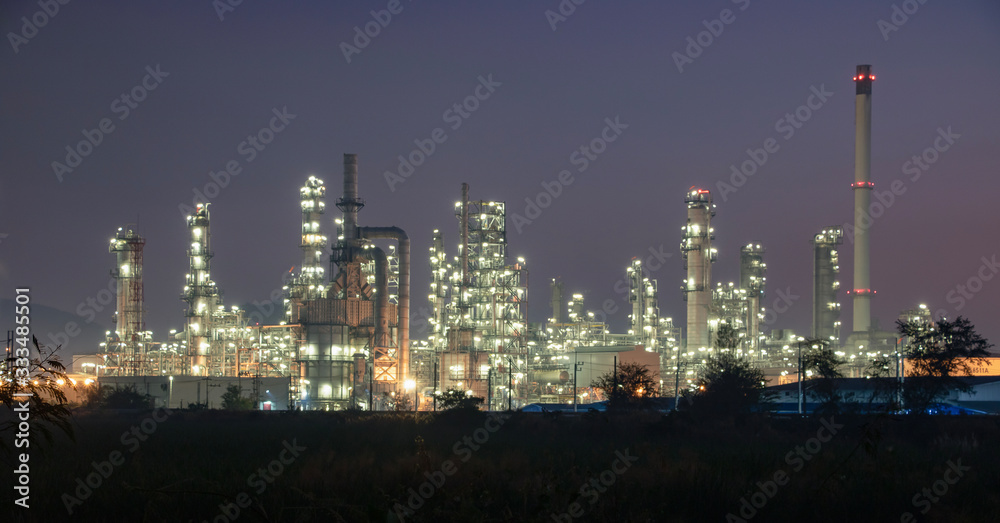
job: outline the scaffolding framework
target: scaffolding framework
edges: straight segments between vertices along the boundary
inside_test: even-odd
[[[720,325],[725,324],[730,325],[735,330],[739,343],[736,348],[738,355],[745,355],[748,333],[747,325],[744,321],[749,312],[748,290],[739,288],[732,282],[725,284],[718,282],[712,294],[712,310],[710,316],[710,337],[713,342]]]
[[[105,373],[112,376],[138,376],[148,371],[145,359],[146,348],[152,337],[145,331],[144,314],[143,273],[143,253],[145,241],[131,226],[118,228],[115,238],[111,239],[109,252],[116,255],[116,267],[110,272],[117,285],[115,324],[114,330],[108,337],[106,342]]]
[[[523,400],[523,387],[528,361],[527,287],[528,271],[522,258],[508,262],[506,231],[506,210],[504,202],[468,199],[468,184],[463,184],[463,199],[455,204],[455,214],[459,222],[460,247],[452,265],[448,263],[440,233],[435,230],[434,241],[429,253],[432,273],[429,300],[432,331],[429,344],[439,353],[440,389],[453,387],[472,390],[474,394],[510,405]]]

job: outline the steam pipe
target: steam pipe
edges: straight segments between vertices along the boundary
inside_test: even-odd
[[[399,249],[399,301],[397,309],[399,334],[398,353],[399,372],[398,379],[401,383],[408,377],[409,353],[409,314],[410,292],[410,241],[405,231],[398,227],[356,227],[357,237],[368,239],[391,239],[397,241]],[[388,299],[387,290],[383,296]]]
[[[469,215],[469,183],[462,183],[461,218],[461,223],[460,227],[461,231],[462,253],[461,254],[462,276],[462,295],[460,295],[460,303],[464,304],[464,293],[470,282],[469,281],[468,247],[469,235],[468,221]]]
[[[344,214],[344,221],[343,225],[344,237],[344,244],[351,245],[356,238],[356,234],[358,219],[358,211],[365,205],[358,197],[358,162],[356,154],[344,154],[344,171],[343,196],[337,203],[338,208],[342,210]]]
[[[371,249],[375,264],[376,287],[375,326],[375,347],[388,347],[389,322],[388,313],[389,302],[388,289],[388,261],[384,250],[376,246]]]

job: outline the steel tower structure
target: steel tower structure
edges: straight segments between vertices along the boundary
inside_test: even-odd
[[[523,258],[510,263],[507,256],[506,219],[505,203],[501,201],[469,200],[469,184],[462,184],[462,200],[455,204],[455,214],[459,222],[460,243],[457,269],[452,272],[452,300],[448,314],[447,350],[442,356],[442,389],[452,384],[472,390],[475,395],[506,400],[508,405],[513,405],[513,399],[523,397],[522,387],[527,370],[527,271]],[[490,381],[495,372],[496,379]]]
[[[109,375],[132,376],[141,375],[144,369],[145,351],[147,339],[144,320],[143,273],[143,251],[145,240],[130,227],[125,228],[119,227],[116,236],[110,241],[109,252],[116,255],[116,267],[110,272],[117,284],[115,326],[114,336],[108,345],[110,356],[107,367]]]

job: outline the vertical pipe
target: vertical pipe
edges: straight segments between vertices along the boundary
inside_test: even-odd
[[[677,353],[677,359],[675,363],[675,371],[674,404],[674,409],[675,413],[678,409],[679,389],[679,379],[681,360],[681,352],[678,348]]]
[[[509,356],[508,361],[508,373],[509,377],[508,392],[508,410],[512,411],[513,384],[512,372],[513,368],[513,358]]]
[[[342,205],[341,207],[344,213],[344,240],[346,244],[350,244],[357,236],[358,213],[358,162],[356,154],[344,154],[344,176]]]
[[[399,297],[397,310],[398,316],[398,350],[397,354],[398,370],[397,379],[402,383],[407,378],[409,367],[409,314],[410,292],[410,241],[405,231],[398,227],[362,227],[357,229],[358,238],[373,239],[395,239],[399,246]],[[387,289],[384,294],[388,295]]]
[[[617,356],[615,354],[613,362],[613,389],[612,394],[617,394],[618,377],[617,370]],[[610,405],[613,396],[609,394],[608,400]]]
[[[853,332],[858,333],[866,332],[870,329],[871,321],[870,301],[872,292],[870,280],[870,250],[869,229],[871,225],[868,210],[870,206],[872,187],[870,175],[871,127],[871,99],[873,78],[870,65],[857,65],[855,112],[855,181],[853,185],[855,199],[854,222],[855,237],[854,241]]]
[[[399,331],[398,358],[400,381],[404,381],[408,378],[409,366],[409,318],[410,296],[410,241],[405,232],[400,231],[401,235],[398,239],[400,260],[399,267],[398,310],[398,327]]]
[[[579,365],[578,361],[578,353],[574,349],[574,367],[573,388],[574,400],[573,398],[574,409],[574,413],[578,412],[577,399],[578,388],[577,387],[577,381]]]
[[[798,404],[798,414],[803,414],[803,386],[802,357],[801,352],[803,343],[801,339],[796,343],[798,344],[797,369]]]
[[[388,313],[389,303],[388,298],[388,262],[385,252],[380,247],[373,247],[372,249],[376,270],[376,294],[375,315],[375,341],[376,347],[388,347],[389,320]]]
[[[469,201],[469,183],[462,183],[461,218],[460,232],[462,249],[461,256],[461,265],[462,287],[460,290],[460,303],[464,305],[465,302],[464,295],[469,285],[469,270],[468,255],[469,229],[468,225],[469,211],[468,207]]]
[[[563,295],[563,284],[553,279],[551,285],[551,306],[553,313],[552,319],[554,323],[562,323],[563,321],[562,309]]]

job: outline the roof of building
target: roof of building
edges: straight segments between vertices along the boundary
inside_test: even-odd
[[[841,390],[871,390],[875,388],[879,385],[879,380],[867,378],[840,378],[834,380],[837,386]],[[978,386],[996,382],[1000,382],[1000,376],[968,376],[964,377],[957,377],[960,381],[972,386]],[[777,392],[790,391],[797,391],[798,387],[798,381],[789,383],[767,387],[768,390]],[[816,378],[804,380],[803,385],[809,385],[811,381],[815,381]]]
[[[524,412],[574,412],[574,405],[571,403],[567,404],[559,403],[532,403],[519,409]],[[598,411],[606,411],[606,402],[594,402],[596,403],[577,404],[577,412],[585,412],[593,410]]]

